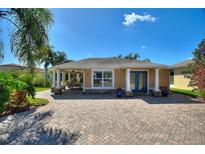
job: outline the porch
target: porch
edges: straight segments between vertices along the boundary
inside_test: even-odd
[[[79,94],[84,94],[91,91],[94,91],[94,93],[105,93],[110,91],[115,92],[116,89],[120,87],[125,91],[125,95],[128,96],[132,96],[134,92],[135,93],[140,94],[149,94],[151,90],[152,92],[153,90],[156,94],[160,92],[160,80],[159,76],[160,76],[159,68],[152,69],[136,69],[128,68],[124,69],[79,69],[61,70],[59,69],[53,70],[53,79],[52,90],[50,90],[56,94],[61,94],[63,89],[63,93],[68,94],[72,94],[77,92]],[[105,80],[106,82],[106,87],[101,87],[98,85],[105,85]],[[70,90],[65,90],[65,89],[69,89]],[[106,75],[103,73],[107,73]],[[97,83],[94,82],[97,81]]]
[[[62,94],[62,91],[66,91],[64,90],[69,89],[69,93],[70,93],[72,89],[72,92],[79,92],[77,93],[85,92],[84,84],[85,80],[84,72],[82,70],[78,69],[79,70],[53,70],[52,73],[52,85],[51,92],[54,92],[56,94]]]

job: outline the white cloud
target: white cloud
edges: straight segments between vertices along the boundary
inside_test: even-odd
[[[143,49],[148,48],[145,46],[140,47]]]
[[[122,22],[123,25],[128,26],[132,25],[136,22],[138,21],[145,22],[155,22],[156,20],[157,19],[149,14],[145,13],[144,15],[140,15],[136,14],[133,12],[130,14],[125,14],[124,16],[124,20],[126,20]]]

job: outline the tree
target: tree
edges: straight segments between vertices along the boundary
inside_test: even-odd
[[[19,8],[13,8],[9,9],[1,9],[0,12],[0,18],[5,19],[11,23],[12,25],[12,31],[10,39],[11,46],[11,50],[18,58],[21,63],[26,64],[29,68],[30,72],[33,74],[35,66],[36,66],[39,60],[36,55],[37,55],[41,52],[40,48],[45,45],[48,44],[48,29],[51,24],[53,21],[53,17],[51,13],[48,9],[38,8],[35,9],[31,8],[27,9]]]
[[[134,53],[132,52],[130,53],[126,56],[124,57],[127,59],[135,59],[136,60],[140,58],[139,54],[138,53]]]
[[[54,51],[54,47],[49,45],[47,45],[42,48],[41,47],[42,54],[39,55],[39,59],[41,59],[40,61],[41,65],[42,63],[44,64],[45,76],[45,84],[47,87],[48,83],[48,69],[49,65],[53,66],[56,65],[72,61],[73,60],[68,60],[66,53],[62,51],[62,52],[57,51],[57,52]]]
[[[139,54],[135,52],[135,53],[132,52],[130,53],[126,56],[122,56],[120,53],[117,57],[115,56],[112,58],[120,58],[131,59],[135,59],[136,60],[140,58]]]
[[[185,76],[186,78],[190,79],[189,86],[193,87],[195,91],[199,91],[201,95],[204,99],[205,101],[205,39],[203,39],[196,49],[193,52],[194,57],[193,59],[193,63],[189,64],[188,65]]]
[[[142,61],[149,62],[150,62],[152,61],[148,58],[146,58]]]
[[[53,55],[53,66],[61,64],[72,61],[70,60],[68,60],[68,58],[65,52],[61,51],[56,51],[58,52],[54,52]]]
[[[40,60],[41,58],[40,63],[44,63],[45,77],[45,85],[48,86],[48,66],[51,65],[53,66],[53,56],[54,52],[53,48],[55,47],[48,45],[47,45],[41,49],[42,51],[41,53],[43,54],[39,56]]]

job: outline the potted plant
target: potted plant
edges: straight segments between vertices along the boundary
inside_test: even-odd
[[[123,96],[123,92],[121,87],[119,86],[120,87],[116,89],[116,96],[118,97],[122,97]]]
[[[165,97],[167,97],[169,93],[168,89],[166,88],[168,87],[162,87],[160,89],[161,91],[161,95]]]

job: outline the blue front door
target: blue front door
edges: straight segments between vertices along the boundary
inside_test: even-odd
[[[131,71],[131,83],[132,91],[135,93],[146,93],[147,91],[147,71]]]

